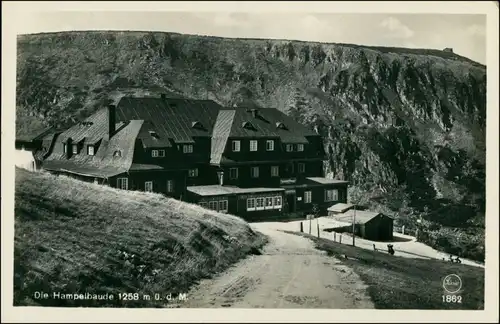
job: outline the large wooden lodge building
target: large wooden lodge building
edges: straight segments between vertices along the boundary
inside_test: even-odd
[[[126,190],[138,190],[156,192],[222,212],[234,214],[249,219],[254,217],[278,216],[282,214],[310,212],[315,203],[323,210],[335,203],[347,201],[347,181],[328,179],[323,176],[324,151],[321,136],[278,110],[271,108],[260,109],[230,108],[223,107],[210,100],[173,99],[163,96],[142,98],[124,97],[115,105],[111,105],[98,111],[85,120],[64,131],[38,138],[34,155],[40,160],[41,168],[53,173],[70,175],[77,178]]]

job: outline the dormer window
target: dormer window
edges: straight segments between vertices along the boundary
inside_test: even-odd
[[[250,130],[255,130],[255,128],[251,123],[247,121],[248,122],[243,122],[242,125],[242,127]]]
[[[287,130],[285,129],[287,129],[285,125],[281,122],[276,122],[276,127],[279,129]]]
[[[297,151],[301,152],[304,151],[304,144],[298,144],[297,147]]]
[[[193,121],[191,125],[192,128],[197,129],[204,129],[204,127],[201,122],[197,121]]]
[[[63,143],[63,152],[66,154],[68,151],[67,144],[65,143]]]
[[[149,131],[150,136],[156,139],[160,138],[159,137],[159,135],[154,131]]]
[[[122,154],[121,150],[116,150],[115,152],[114,150],[113,157],[121,157],[122,155]]]
[[[78,154],[78,146],[77,144],[73,144],[72,147],[72,153],[74,154]]]
[[[95,154],[94,149],[95,149],[94,145],[88,145],[87,148],[87,154],[91,156],[93,156]]]
[[[293,150],[293,145],[291,144],[286,144],[286,152],[292,152]]]
[[[187,153],[193,153],[193,145],[191,144],[186,144],[184,145],[183,146],[183,153],[189,154]]]

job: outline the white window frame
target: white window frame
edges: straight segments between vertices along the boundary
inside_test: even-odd
[[[293,150],[293,145],[291,144],[286,144],[286,152],[292,152]]]
[[[128,190],[128,178],[126,178],[120,177],[122,178],[117,178],[117,188],[120,189],[124,190]]]
[[[259,178],[259,167],[251,167],[251,177],[254,178]]]
[[[192,144],[184,144],[183,147],[183,153],[188,154],[193,153],[194,149]]]
[[[312,202],[312,191],[305,191],[304,194],[304,203],[306,203],[307,204]]]
[[[271,196],[267,197],[265,197],[264,200],[264,205],[265,209],[274,209],[273,201],[273,197]]]
[[[217,211],[218,209],[218,201],[216,200],[212,200],[208,202],[208,206],[210,210],[212,210]]]
[[[279,177],[279,166],[271,166],[271,177]]]
[[[238,179],[239,173],[238,168],[230,168],[229,172],[229,176],[231,180],[235,180]],[[233,172],[235,172],[235,176],[233,178]]]
[[[219,200],[218,203],[218,211],[222,213],[227,213],[228,211],[228,200]]]
[[[255,152],[258,151],[258,141],[256,140],[250,140],[250,150],[251,152]]]
[[[304,151],[304,144],[298,144],[297,147],[297,151],[301,152]]]
[[[174,180],[167,180],[166,189],[167,193],[171,193],[175,191],[175,184]]]
[[[325,189],[325,202],[339,201],[338,200],[338,193],[339,195],[338,189]]]
[[[247,211],[252,211],[256,210],[256,203],[255,198],[247,198]]]
[[[159,154],[158,150],[152,150],[151,152],[151,156],[154,157],[158,157],[159,155]]]
[[[153,192],[153,181],[145,181],[144,186],[144,191],[147,192]]]
[[[256,197],[255,200],[255,206],[256,210],[264,210],[265,208],[265,198],[263,197]]]
[[[305,163],[298,163],[298,173],[305,173]]]
[[[274,209],[281,209],[282,207],[282,196],[274,196],[273,199],[273,203]]]
[[[232,151],[235,152],[240,152],[241,148],[241,142],[238,140],[233,140],[232,143]]]
[[[65,143],[63,143],[63,151],[66,155],[68,149],[68,145]]]
[[[73,144],[72,147],[72,154],[78,154],[78,146],[77,144]]]
[[[158,151],[158,157],[165,157],[165,150],[161,149],[159,150]]]
[[[94,156],[95,154],[95,149],[94,145],[88,145],[87,148],[87,154],[90,156]]]
[[[266,143],[266,151],[274,151],[274,140],[267,140]]]
[[[192,178],[197,177],[198,177],[198,168],[194,168],[196,169],[190,169],[188,172],[188,176]]]

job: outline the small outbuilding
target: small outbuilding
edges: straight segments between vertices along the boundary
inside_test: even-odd
[[[369,240],[382,241],[389,241],[393,239],[393,219],[390,217],[382,213],[365,210],[355,210],[351,209],[346,212],[338,216],[344,221],[348,221],[352,224],[353,219],[355,219],[355,225],[356,235]]]

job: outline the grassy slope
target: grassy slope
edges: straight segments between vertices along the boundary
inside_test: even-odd
[[[15,305],[75,306],[162,307],[161,303],[143,301],[122,303],[98,301],[93,304],[89,303],[49,299],[43,300],[33,300],[34,291],[70,293],[78,292],[103,293],[122,293],[173,294],[186,292],[190,285],[219,271],[250,253],[254,253],[266,241],[263,236],[252,231],[246,222],[234,216],[220,214],[158,195],[135,192],[126,192],[92,184],[82,183],[66,177],[59,177],[16,169],[15,222]],[[119,255],[121,251],[135,255],[136,261]],[[144,268],[143,274],[138,273]]]
[[[347,265],[353,268],[369,287],[368,292],[374,303],[376,308],[383,309],[462,309],[475,310],[484,309],[484,269],[476,267],[435,260],[413,259],[395,256],[391,256],[386,253],[367,250],[327,240],[293,232],[287,233],[305,236],[312,239],[315,243],[317,248],[337,257]],[[442,301],[442,297],[445,292],[442,286],[443,279],[450,274],[456,274],[460,276],[463,284],[462,289],[457,295],[462,296],[462,303],[446,303]],[[346,254],[349,259],[344,259]]]

